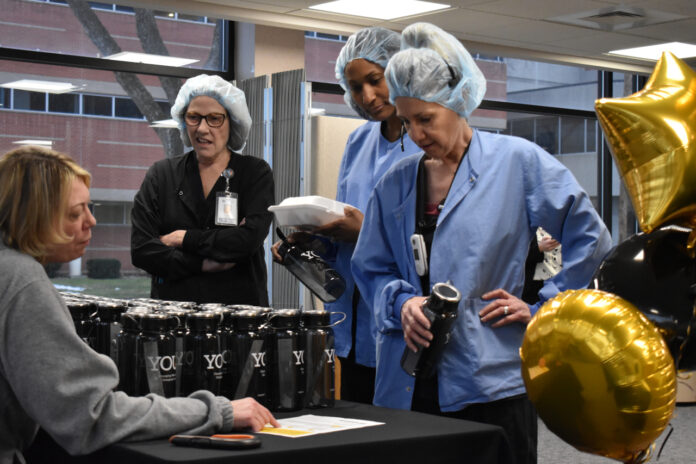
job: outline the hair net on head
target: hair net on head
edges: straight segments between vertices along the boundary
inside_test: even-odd
[[[458,113],[461,117],[468,118],[481,102],[486,90],[486,80],[471,56],[458,39],[434,25],[427,23],[414,23],[402,31],[402,50],[391,59],[387,67],[386,77],[392,103],[397,97],[409,97],[440,104]]]
[[[185,146],[191,148],[192,144],[187,133],[184,115],[192,99],[199,96],[206,96],[216,99],[228,112],[230,133],[227,145],[234,152],[241,153],[246,143],[252,122],[246,102],[244,92],[219,76],[201,74],[187,80],[180,89],[174,104],[171,109],[171,117],[178,122],[181,137]]]
[[[336,79],[345,92],[344,97],[345,102],[364,119],[370,119],[369,115],[356,104],[351,95],[350,88],[344,74],[346,66],[355,59],[364,59],[386,68],[390,58],[400,50],[400,41],[399,34],[381,27],[371,27],[362,29],[350,36],[337,58],[335,68]]]

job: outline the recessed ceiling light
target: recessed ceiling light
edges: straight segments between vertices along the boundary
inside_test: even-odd
[[[150,127],[159,128],[178,128],[178,123],[173,119],[166,119],[168,120],[163,120],[153,121],[153,123],[149,125]]]
[[[183,66],[200,61],[196,59],[192,59],[150,54],[133,52],[122,52],[104,57],[106,59],[130,62],[152,64],[156,65],[177,66]]]
[[[450,8],[450,5],[416,0],[415,0],[339,0],[315,5],[308,7],[311,9],[341,14],[365,17],[383,20],[390,20],[398,18],[423,14],[443,9]]]
[[[71,83],[65,82],[45,81],[25,79],[15,81],[1,84],[0,87],[10,88],[20,90],[39,92],[43,92],[59,94],[73,91],[79,88]]]
[[[29,139],[25,140],[21,140],[12,142],[13,144],[26,145],[33,145],[51,147],[53,142],[50,140],[34,140]]]
[[[659,60],[664,51],[669,51],[679,58],[686,58],[696,56],[696,45],[678,42],[670,42],[672,43],[654,44],[656,45],[617,50],[610,51],[608,54],[648,60]]]

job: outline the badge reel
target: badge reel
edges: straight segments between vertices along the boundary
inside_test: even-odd
[[[421,234],[413,234],[410,238],[411,245],[415,262],[416,272],[418,276],[424,276],[428,271],[428,263],[427,252],[425,244],[425,240]]]
[[[230,191],[229,182],[234,175],[234,171],[228,167],[220,175],[225,178],[226,186],[225,191],[216,193],[215,225],[228,226],[238,226],[238,195]]]

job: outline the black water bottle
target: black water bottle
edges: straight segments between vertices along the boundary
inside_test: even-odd
[[[188,331],[185,337],[182,388],[183,394],[187,395],[197,390],[204,389],[219,395],[222,376],[222,358],[218,328],[220,315],[209,312],[195,312],[187,315],[187,325]]]
[[[218,310],[222,315],[222,320],[220,326],[221,348],[223,367],[223,374],[221,388],[221,394],[232,399],[234,392],[232,386],[234,382],[235,363],[236,359],[234,355],[234,338],[236,321],[234,317],[235,310],[227,307]]]
[[[231,392],[229,387],[230,383],[232,359],[231,360],[232,326],[232,322],[231,317],[233,310],[225,305],[220,303],[207,303],[199,305],[199,310],[205,312],[210,312],[218,315],[220,322],[218,326],[218,333],[220,341],[220,348],[222,356],[222,377],[220,391],[222,396],[230,397]]]
[[[140,337],[140,341],[142,348],[141,354],[137,361],[137,368],[140,379],[140,394],[154,393],[166,397],[174,397],[176,393],[176,344],[174,336],[171,332],[172,317],[164,313],[149,313],[142,316],[140,325],[142,330]]]
[[[93,319],[95,338],[95,350],[100,353],[110,356],[115,363],[118,363],[118,357],[116,339],[121,330],[120,320],[121,316],[127,309],[125,304],[112,301],[102,300],[97,300],[97,316]]]
[[[294,309],[283,309],[272,312],[269,319],[270,328],[268,332],[269,358],[270,409],[274,411],[292,411],[300,409],[303,403],[305,388],[305,371],[303,342],[298,335],[300,312]]]
[[[186,322],[188,314],[194,313],[196,310],[180,308],[175,306],[162,306],[161,311],[170,316],[170,329],[175,340],[176,377],[175,386],[175,396],[182,396],[182,381],[183,369],[184,347],[184,342],[187,331]]]
[[[337,271],[332,268],[318,255],[312,250],[304,247],[298,243],[289,243],[278,227],[276,231],[282,242],[278,248],[278,253],[282,259],[282,265],[287,269],[313,293],[324,302],[332,302],[339,298],[345,291],[345,280]]]
[[[71,300],[67,306],[72,317],[77,334],[83,341],[93,348],[96,346],[96,338],[94,330],[94,321],[93,319],[96,315],[97,305],[93,301],[85,300]]]
[[[140,356],[141,348],[139,344],[141,328],[140,323],[141,317],[149,311],[145,308],[141,307],[135,307],[122,314],[120,319],[121,325],[121,330],[116,338],[117,348],[117,363],[119,374],[119,380],[118,389],[129,395],[136,395],[140,385],[140,379],[137,369],[137,360]]]
[[[306,382],[304,406],[308,408],[320,408],[333,407],[335,399],[335,362],[334,334],[331,325],[329,312],[317,310],[307,310],[302,313],[303,334],[305,341],[304,355],[306,370]]]
[[[427,378],[432,376],[436,371],[436,365],[449,339],[450,333],[457,316],[457,310],[461,295],[455,287],[448,283],[436,283],[433,287],[430,295],[423,305],[423,312],[431,323],[430,331],[433,336],[429,346],[425,348],[419,347],[416,353],[405,347],[401,360],[401,366],[408,374],[416,377]]]
[[[243,310],[235,313],[236,327],[233,337],[233,355],[235,359],[232,366],[233,391],[234,389],[233,399],[238,399],[248,396],[255,398],[261,404],[268,405],[267,347],[266,332],[264,324],[266,317],[259,310]]]

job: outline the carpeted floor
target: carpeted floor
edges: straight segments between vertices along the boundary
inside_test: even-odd
[[[653,454],[648,462],[656,464],[683,464],[696,463],[696,404],[679,404],[676,409],[671,422],[673,430],[658,460],[657,455],[670,429],[669,425],[655,443]],[[606,464],[620,462],[615,460],[581,452],[565,442],[548,430],[540,419],[539,424],[538,451],[538,464]]]

